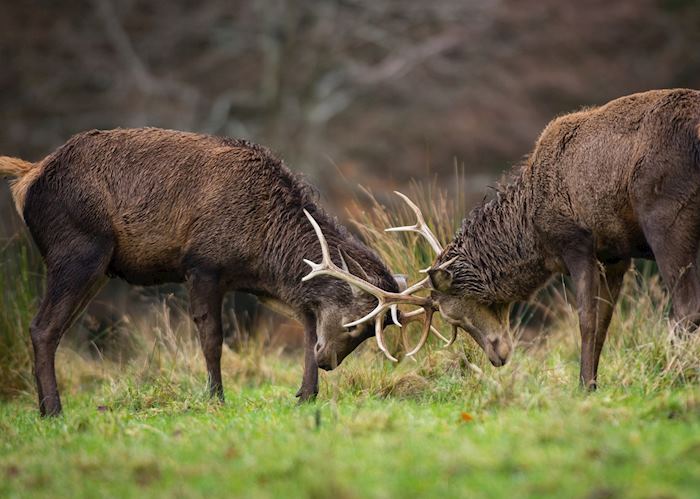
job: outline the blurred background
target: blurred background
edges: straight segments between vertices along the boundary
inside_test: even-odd
[[[473,205],[485,195],[488,185],[529,151],[546,122],[559,114],[639,91],[664,87],[700,87],[700,2],[692,0],[581,0],[573,3],[556,0],[389,0],[359,1],[309,0],[294,2],[279,0],[31,0],[3,1],[0,11],[0,153],[37,161],[76,132],[93,128],[155,126],[247,138],[267,146],[319,188],[324,206],[345,220],[362,184],[387,202],[393,189],[404,189],[411,179],[432,182],[452,196],[458,191]],[[110,283],[82,322],[98,329],[120,317],[133,300],[148,304],[172,288],[136,291],[118,283]],[[24,230],[11,205],[6,182],[0,183],[0,238],[11,239]],[[251,301],[239,297],[237,308],[243,317],[257,316]]]

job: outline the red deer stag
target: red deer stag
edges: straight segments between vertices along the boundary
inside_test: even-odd
[[[655,259],[672,299],[674,324],[684,329],[700,323],[700,271],[697,260],[700,241],[700,90],[677,89],[651,91],[620,98],[604,105],[556,118],[546,127],[524,165],[515,170],[513,182],[498,191],[496,198],[472,211],[444,251],[434,244],[440,254],[429,273],[433,299],[442,314],[450,323],[467,331],[484,350],[493,365],[502,366],[511,352],[508,320],[510,303],[527,299],[555,273],[570,274],[576,289],[581,338],[580,383],[595,390],[599,358],[624,276],[632,258]]]
[[[380,289],[399,302],[422,304],[421,299],[398,293],[397,282],[378,257],[320,209],[313,192],[265,148],[244,141],[148,128],[87,132],[76,135],[50,155],[35,164],[9,157],[0,157],[0,174],[17,177],[11,188],[14,201],[47,265],[47,290],[29,330],[35,354],[35,371],[41,415],[55,415],[62,412],[53,361],[61,337],[108,277],[119,277],[133,284],[148,285],[169,282],[186,282],[189,290],[192,317],[197,327],[205,358],[211,395],[224,399],[220,365],[223,338],[221,319],[222,297],[227,290],[239,290],[256,294],[263,302],[301,322],[305,327],[305,369],[298,396],[303,400],[314,398],[318,389],[318,366],[329,370],[383,325],[386,314],[374,326],[362,323],[343,325],[375,308],[375,296]],[[351,281],[353,286],[332,278],[302,279],[307,271],[303,260],[319,260],[324,262],[312,275],[332,273]],[[322,252],[314,235],[322,230],[327,234]]]

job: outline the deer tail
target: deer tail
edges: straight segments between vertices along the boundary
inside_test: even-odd
[[[24,204],[28,188],[31,184],[39,172],[37,168],[38,164],[28,162],[18,158],[4,156],[0,156],[0,176],[8,176],[16,178],[11,183],[11,191],[15,206],[20,216],[23,216]]]
[[[31,170],[34,168],[34,164],[18,158],[4,156],[0,156],[0,176],[10,176],[20,178],[27,174]]]

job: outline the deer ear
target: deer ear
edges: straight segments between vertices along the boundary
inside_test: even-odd
[[[369,277],[360,264],[341,248],[339,248],[339,252],[342,264],[344,269],[352,274],[365,280],[370,281]]]
[[[404,291],[408,287],[407,276],[403,274],[393,274],[393,277],[398,285],[399,291],[400,292]]]
[[[440,292],[446,292],[450,289],[452,285],[452,281],[453,277],[451,272],[447,270],[443,269],[429,269],[428,274],[430,279],[431,285],[434,289]]]
[[[369,277],[359,263],[348,255],[347,253],[338,247],[338,251],[341,262],[341,267],[344,271],[368,281],[369,281]],[[350,284],[350,286],[353,296],[357,296],[363,293],[362,290]]]

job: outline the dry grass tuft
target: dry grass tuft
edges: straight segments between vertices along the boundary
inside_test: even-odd
[[[517,306],[513,319],[516,327],[516,349],[513,359],[504,368],[493,369],[473,341],[465,335],[449,350],[444,350],[439,342],[432,338],[415,360],[405,359],[397,365],[384,360],[373,340],[368,341],[334,373],[322,374],[321,399],[334,400],[346,397],[407,399],[420,401],[462,398],[484,409],[509,406],[542,407],[575,392],[578,368],[579,342],[574,300],[562,279],[556,279],[531,302]],[[173,297],[166,297],[146,321],[127,317],[119,329],[134,355],[127,361],[89,358],[62,345],[56,365],[62,391],[68,393],[95,389],[107,405],[138,410],[170,410],[206,403],[204,363],[193,325],[186,315],[186,304]],[[609,338],[601,360],[600,385],[612,390],[633,390],[652,394],[662,389],[697,387],[700,377],[700,334],[677,339],[668,334],[668,297],[651,264],[640,264],[626,279],[624,290],[609,332]],[[37,303],[43,279],[33,271],[42,267],[26,240],[18,239],[0,250],[0,396],[34,395],[28,327]],[[231,393],[248,387],[281,386],[292,396],[302,373],[302,355],[289,355],[265,339],[271,335],[257,334],[236,353],[225,347],[222,364],[227,390]],[[415,234],[385,234],[383,228],[413,223],[413,214],[397,200],[397,205],[386,208],[368,194],[373,203],[355,221],[364,237],[394,271],[407,272],[411,281],[420,278],[417,269],[428,267],[434,257],[428,245]],[[452,200],[430,186],[423,188],[417,185],[409,195],[421,206],[431,227],[442,241],[450,239],[465,211],[462,199]],[[391,348],[400,357],[404,349],[394,328],[387,331]],[[448,336],[448,328],[438,319],[435,324]],[[416,342],[417,330],[409,334],[409,342]]]

